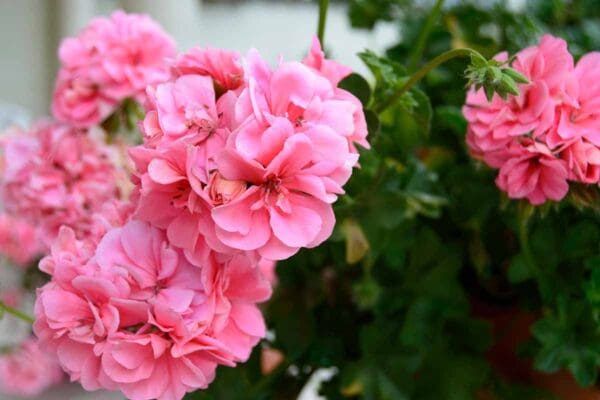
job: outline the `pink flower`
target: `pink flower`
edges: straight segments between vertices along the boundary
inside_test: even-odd
[[[360,101],[347,91],[337,88],[328,78],[315,69],[298,62],[289,62],[281,64],[275,71],[271,70],[255,51],[248,55],[248,86],[242,92],[236,105],[236,117],[238,121],[244,121],[245,126],[240,127],[237,141],[239,146],[240,140],[255,141],[246,145],[256,147],[260,144],[256,142],[257,134],[266,129],[272,118],[276,116],[287,118],[301,132],[317,128],[327,128],[336,134],[328,138],[332,141],[336,136],[345,140],[350,159],[357,156],[355,143],[368,148],[366,124]]]
[[[482,89],[468,92],[463,114],[469,123],[469,144],[483,151],[492,151],[506,146],[514,137],[531,133],[535,137],[545,134],[554,124],[556,107],[569,97],[572,84],[573,60],[568,51],[564,40],[545,35],[541,40],[539,46],[528,48],[518,52],[512,67],[530,79],[530,83],[519,85],[520,94],[505,100],[496,95],[488,102]],[[495,57],[500,61],[506,60],[507,55],[503,53]]]
[[[326,59],[319,40],[318,37],[314,36],[312,42],[311,48],[309,53],[303,61],[304,64],[318,71],[330,81],[336,87],[340,81],[352,73],[352,69],[336,62],[335,61]]]
[[[120,390],[131,400],[157,399],[161,400],[180,399],[188,392],[204,388],[213,380],[217,365],[233,366],[249,357],[252,348],[265,333],[264,321],[256,304],[269,298],[271,289],[251,260],[242,254],[222,260],[215,253],[204,264],[194,265],[187,261],[182,252],[168,243],[165,232],[138,221],[131,221],[121,228],[110,230],[101,241],[91,258],[85,259],[89,252],[65,227],[61,236],[62,244],[54,248],[44,265],[51,265],[52,281],[39,290],[36,303],[34,331],[44,345],[56,353],[60,364],[73,380],[78,380],[86,390]]]
[[[569,86],[573,83],[569,75],[573,72],[574,66],[573,58],[568,51],[566,42],[562,39],[546,34],[540,40],[539,45],[524,49],[517,53],[513,66],[518,71],[522,73],[533,82],[540,81],[544,83],[548,90],[550,96],[556,100],[561,101],[566,99],[565,95],[569,93]]]
[[[276,270],[277,262],[262,258],[258,263],[258,267],[261,271],[262,275],[264,276],[267,281],[269,281],[272,286],[276,286],[278,281]]]
[[[238,65],[238,57],[226,52],[196,50],[181,57],[175,71],[181,75],[149,90],[149,108],[142,127],[145,135],[145,144],[129,151],[136,164],[135,217],[167,230],[170,242],[182,249],[190,261],[199,262],[215,251],[231,255],[240,252],[258,252],[260,256],[275,259],[287,258],[303,247],[315,247],[330,235],[335,221],[331,204],[338,198],[358,161],[357,143],[368,148],[366,123],[360,101],[349,93],[336,87],[334,75],[341,77],[349,70],[324,58],[316,42],[306,65],[297,62],[283,63],[274,71],[254,52],[250,53],[241,86],[221,85],[225,93],[216,93],[213,81],[224,78],[198,65]]]
[[[9,395],[34,398],[42,394],[46,389],[59,383],[63,380],[63,373],[55,358],[47,353],[36,339],[30,338],[23,342],[15,349],[0,356],[0,392]]]
[[[0,253],[11,261],[19,266],[26,268],[42,254],[43,248],[36,228],[24,220],[17,218],[3,212],[0,216]]]
[[[592,184],[597,184],[600,180],[600,149],[596,146],[588,142],[584,139],[579,139],[564,147],[559,156],[567,162],[567,166],[569,170],[569,180]]]
[[[166,59],[175,55],[175,43],[148,15],[128,14],[118,10],[109,18],[96,18],[82,31],[78,37],[65,39],[61,44],[59,54],[61,65],[53,97],[52,111],[55,117],[63,121],[82,127],[89,127],[99,123],[109,116],[124,99],[134,98],[143,103],[145,86],[167,80],[170,74]]]
[[[585,55],[580,59],[575,68],[574,75],[575,83],[571,85],[571,90],[574,101],[570,103],[565,103],[560,110],[559,122],[556,131],[560,138],[566,140],[574,138],[585,138],[596,146],[600,145],[600,115],[599,111],[600,103],[600,53],[596,52],[592,52]]]
[[[194,48],[178,57],[174,65],[175,72],[178,76],[185,75],[197,75],[210,77],[218,86],[220,91],[237,90],[243,83],[244,72],[241,63],[239,54],[235,52],[221,49],[201,48]]]
[[[561,200],[567,193],[569,188],[567,180],[569,174],[566,162],[553,156],[547,147],[538,143],[529,143],[525,145],[514,145],[508,151],[510,157],[501,165],[496,182],[498,187],[507,193],[509,197],[514,199],[527,198],[534,205],[542,204],[548,199],[555,201]]]
[[[212,215],[217,227],[217,237],[227,245],[234,248],[244,250],[257,250],[261,256],[271,259],[284,259],[297,252],[300,247],[315,247],[330,236],[336,221],[330,204],[337,197],[330,190],[340,193],[341,189],[334,182],[325,180],[322,176],[329,166],[325,162],[321,164],[313,162],[315,149],[310,137],[299,133],[293,135],[293,127],[289,121],[282,119],[277,125],[273,125],[270,129],[279,131],[272,134],[270,144],[278,150],[263,158],[263,163],[248,158],[238,151],[231,149],[224,151],[217,160],[220,172],[226,179],[244,181],[253,185],[235,200],[213,209]]]
[[[568,191],[568,180],[586,183],[597,183],[600,178],[600,150],[596,145],[596,128],[600,128],[596,116],[598,88],[596,66],[600,60],[594,53],[584,56],[575,67],[564,40],[545,35],[537,46],[524,49],[517,54],[512,67],[530,79],[531,83],[520,86],[520,95],[504,100],[497,95],[488,103],[482,90],[469,91],[463,113],[468,123],[466,141],[473,157],[484,160],[490,167],[500,169],[496,184],[512,198],[526,198],[533,204],[542,204],[547,200],[560,201]],[[500,54],[499,59],[507,57]]]
[[[3,178],[0,187],[4,207],[8,213],[33,225],[39,230],[42,243],[48,248],[56,236],[61,225],[69,225],[82,237],[89,234],[92,228],[92,215],[100,211],[104,203],[120,197],[119,189],[117,185],[121,173],[114,165],[111,159],[113,150],[93,136],[92,132],[82,131],[60,123],[50,122],[37,123],[29,132],[18,132],[4,138],[2,142],[4,161]]]
[[[149,111],[142,124],[142,128],[147,140],[147,144],[163,148],[176,141],[202,146],[206,153],[207,160],[224,146],[227,133],[222,116],[229,111],[224,109],[228,101],[227,96],[218,101],[215,100],[215,94],[213,84],[210,78],[197,75],[184,75],[171,82],[158,85],[155,89],[148,89],[150,104]]]

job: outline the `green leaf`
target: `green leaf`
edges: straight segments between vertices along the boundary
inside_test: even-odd
[[[381,291],[378,283],[370,278],[366,278],[354,285],[353,290],[354,298],[359,309],[368,309],[374,307],[380,296]]]
[[[600,362],[599,358],[589,357],[581,357],[572,360],[568,365],[568,369],[573,375],[579,384],[584,387],[588,387],[594,384],[598,376],[598,370]]]
[[[517,83],[528,84],[529,80],[524,76],[520,73],[513,69],[508,67],[504,67],[506,68],[503,68],[503,73],[510,77],[513,81]]]
[[[360,100],[364,107],[367,107],[370,101],[371,97],[371,89],[367,81],[360,75],[356,73],[352,73],[341,81],[339,84],[339,87],[350,92]]]
[[[377,109],[378,105],[387,101],[408,79],[406,68],[400,64],[387,58],[380,57],[369,50],[359,54],[360,59],[365,63],[372,73],[375,79],[375,87],[373,95],[373,108]],[[399,101],[409,108],[419,105],[418,100],[416,103],[410,94],[406,94]]]
[[[379,134],[381,126],[380,122],[379,117],[376,113],[369,109],[365,109],[364,111],[369,137],[368,135],[368,140],[371,141]]]
[[[461,136],[461,137],[465,135],[467,128],[467,122],[463,115],[461,109],[455,106],[439,106],[435,108],[435,112],[436,120],[438,124],[444,127],[448,127],[454,133]]]
[[[409,91],[415,101],[416,106],[412,108],[411,113],[420,128],[422,129],[423,135],[428,136],[430,132],[431,128],[431,121],[433,112],[430,100],[428,96],[421,90],[417,88],[414,88]]]
[[[373,74],[378,85],[385,84],[392,86],[398,83],[399,79],[407,75],[407,71],[404,66],[388,58],[378,56],[370,50],[367,50],[358,54],[359,58],[364,62]]]
[[[513,258],[510,264],[508,272],[508,278],[511,283],[521,283],[527,281],[533,277],[532,272],[528,264],[526,257],[520,253]]]

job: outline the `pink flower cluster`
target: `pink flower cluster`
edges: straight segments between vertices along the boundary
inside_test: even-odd
[[[61,64],[53,97],[52,108],[54,116],[60,120],[82,128],[96,125],[112,114],[122,101],[128,98],[133,98],[143,103],[146,85],[167,80],[170,74],[167,59],[175,55],[176,51],[174,42],[161,28],[157,23],[145,15],[127,14],[118,10],[110,18],[100,17],[93,20],[77,37],[65,39],[61,44],[59,54]]]
[[[52,281],[38,291],[34,329],[37,336],[55,351],[61,365],[73,380],[79,380],[86,390],[119,389],[130,399],[181,399],[187,392],[207,387],[214,377],[217,365],[233,366],[249,357],[252,348],[265,333],[264,321],[256,303],[270,298],[271,288],[251,258],[243,253],[222,261],[215,253],[202,264],[193,264],[187,260],[182,251],[170,244],[165,232],[140,221],[130,221],[122,227],[110,230],[96,247],[76,239],[70,228],[63,228],[50,256],[43,260],[41,268],[53,277]]]
[[[496,185],[514,199],[526,198],[534,205],[542,204],[548,199],[559,202],[569,191],[569,181],[596,185],[600,180],[600,80],[600,53],[594,52],[585,55],[575,64],[564,40],[546,34],[537,46],[528,48],[518,52],[512,67],[529,79],[531,83],[519,85],[520,95],[504,100],[496,95],[491,102],[487,102],[483,89],[468,93],[463,113],[468,122],[467,143],[474,157],[484,160],[488,165],[499,170]],[[496,57],[501,60],[506,58],[505,53]]]
[[[107,202],[119,201],[120,193],[118,183],[124,173],[118,169],[113,161],[115,150],[104,144],[101,138],[96,138],[93,131],[84,131],[62,123],[46,121],[35,125],[28,131],[16,131],[2,138],[1,145],[3,152],[2,163],[3,167],[0,191],[4,208],[12,221],[20,221],[14,225],[20,228],[12,233],[27,241],[27,246],[33,246],[26,251],[21,247],[19,256],[5,248],[7,254],[18,262],[25,261],[37,252],[38,246],[34,240],[38,238],[42,249],[48,250],[55,238],[61,225],[67,225],[74,229],[80,237],[92,234],[96,222],[93,214],[105,211]],[[36,232],[31,230],[34,225]]]
[[[3,213],[0,216],[0,254],[13,263],[21,267],[26,268],[39,257],[43,254],[43,248],[40,242],[39,233],[35,226],[23,219],[17,218],[9,214]]]
[[[220,50],[196,49],[179,57],[174,64],[174,78],[148,90],[149,109],[142,126],[146,144],[130,150],[138,171],[138,184],[136,217],[166,230],[172,243],[184,249],[189,258],[200,260],[212,251],[231,254],[241,251],[255,252],[266,259],[279,260],[292,256],[302,247],[315,247],[330,236],[335,222],[332,207],[358,160],[357,144],[368,148],[366,123],[360,102],[350,93],[337,87],[340,80],[349,73],[348,69],[324,57],[316,38],[310,54],[303,62],[282,62],[273,70],[253,50],[243,64],[238,54]]]
[[[0,355],[0,392],[5,394],[34,398],[38,396],[48,388],[57,384],[63,380],[63,373],[55,358],[42,349],[39,342],[34,338],[29,338],[23,342],[15,349],[7,353]]]
[[[316,247],[331,235],[335,222],[332,206],[358,163],[357,145],[368,148],[366,123],[360,101],[337,85],[351,70],[325,58],[317,39],[304,62],[281,62],[273,69],[253,50],[244,61],[237,53],[225,50],[196,48],[172,60],[167,71],[164,58],[172,56],[172,44],[148,18],[117,12],[111,19],[95,19],[79,38],[66,40],[61,47],[62,67],[54,100],[54,114],[73,125],[47,124],[5,142],[5,168],[2,192],[8,211],[29,217],[44,227],[44,242],[52,249],[39,266],[52,280],[37,291],[34,331],[43,345],[55,353],[62,368],[87,390],[121,390],[130,400],[180,400],[186,393],[209,386],[218,365],[233,366],[248,359],[252,349],[265,334],[265,323],[257,304],[268,299],[275,283],[274,262],[292,256],[302,247]],[[145,143],[129,150],[136,170],[132,180],[135,185],[130,205],[119,201],[117,170],[110,165],[108,146],[93,140],[92,132],[72,128],[99,123],[125,97],[141,98],[145,86],[147,112],[140,124]]]

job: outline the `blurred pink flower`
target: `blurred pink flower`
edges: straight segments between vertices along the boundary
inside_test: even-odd
[[[61,382],[64,377],[63,373],[54,356],[49,355],[35,338],[29,338],[23,342],[16,348],[4,354],[0,355],[0,392],[9,395],[14,395],[22,397],[36,398],[49,388]]]
[[[574,101],[570,103],[566,103],[561,107],[560,112],[558,125],[556,131],[560,138],[566,140],[574,138],[584,138],[596,146],[600,145],[600,115],[598,111],[600,106],[600,53],[596,52],[592,52],[585,55],[579,60],[575,68],[574,75],[575,81],[571,90]]]
[[[21,267],[26,268],[42,254],[44,248],[41,243],[37,229],[32,225],[26,221],[12,216],[3,212],[0,216],[0,255],[7,257],[12,262]]]
[[[167,59],[175,56],[175,44],[156,22],[147,16],[116,11],[109,18],[103,17],[96,18],[76,37],[64,39],[59,50],[61,66],[56,83],[52,106],[54,117],[80,127],[89,127],[101,122],[110,115],[124,99],[133,98],[143,103],[146,86],[166,80],[170,75]]]
[[[84,244],[75,241],[73,233],[65,227],[61,234],[61,242],[43,264],[51,265],[52,281],[39,290],[36,303],[34,331],[44,345],[55,352],[63,369],[87,390],[120,390],[131,400],[158,399],[180,399],[188,392],[206,387],[213,380],[217,365],[232,366],[247,359],[253,347],[265,333],[264,321],[256,303],[267,300],[272,292],[270,286],[248,257],[242,254],[222,260],[214,254],[204,264],[194,265],[187,261],[182,252],[168,243],[165,232],[137,220],[107,232],[88,261],[85,256],[90,255]]]
[[[14,132],[2,139],[3,157],[3,174],[0,189],[3,204],[7,213],[34,226],[39,229],[41,242],[48,248],[56,236],[61,225],[67,225],[73,228],[80,238],[91,233],[93,221],[92,217],[95,213],[100,212],[105,202],[120,198],[118,183],[123,172],[116,168],[111,159],[113,149],[94,137],[91,132],[76,129],[64,124],[48,121],[37,124],[27,132]]]
[[[584,139],[576,139],[562,149],[559,156],[566,161],[569,172],[569,180],[592,184],[597,184],[600,180],[600,149],[596,146]]]

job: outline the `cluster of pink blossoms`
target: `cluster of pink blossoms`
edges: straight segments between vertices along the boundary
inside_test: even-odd
[[[249,357],[252,348],[265,333],[263,318],[255,303],[270,298],[271,288],[251,258],[243,254],[221,261],[215,254],[201,265],[189,262],[181,250],[170,244],[164,231],[140,221],[129,221],[123,226],[109,230],[97,246],[77,240],[70,228],[63,228],[50,256],[42,261],[40,268],[54,278],[38,292],[34,329],[40,340],[55,351],[61,365],[73,380],[79,380],[86,390],[105,389],[122,391],[129,399],[181,399],[187,392],[207,387],[214,377],[217,365],[233,366]]]
[[[166,230],[172,243],[184,249],[189,258],[201,260],[212,251],[228,254],[244,251],[254,252],[267,259],[278,260],[290,257],[303,247],[315,247],[330,236],[335,222],[332,206],[358,162],[357,144],[368,148],[366,123],[360,102],[350,93],[336,86],[349,72],[347,68],[325,58],[316,39],[309,55],[303,62],[282,62],[273,70],[252,50],[245,60],[245,69],[237,53],[218,50],[193,50],[174,61],[174,78],[148,90],[149,110],[142,125],[146,143],[130,151],[138,170],[138,184],[136,217]]]
[[[598,184],[600,180],[600,59],[600,53],[594,52],[585,55],[575,64],[564,40],[545,34],[538,46],[525,49],[516,54],[512,67],[529,79],[531,83],[519,85],[520,95],[504,100],[495,94],[491,102],[487,102],[483,89],[469,92],[463,110],[464,115],[468,122],[467,142],[474,157],[484,160],[488,165],[500,170],[495,183],[513,199],[527,198],[534,205],[542,204],[548,199],[559,202],[569,191],[569,181],[590,184]],[[496,57],[500,60],[506,59],[506,53]]]
[[[59,55],[61,64],[53,97],[52,108],[54,116],[60,120],[81,127],[89,127],[98,124],[114,112],[123,100],[131,97],[143,103],[146,85],[163,81],[169,78],[169,70],[166,58],[175,56],[176,51],[175,44],[159,25],[147,16],[116,11],[110,18],[100,17],[95,19],[82,31],[78,37],[65,39],[60,46]]]
[[[265,323],[257,304],[271,297],[275,262],[291,256],[304,247],[316,247],[331,235],[335,222],[332,206],[358,163],[357,144],[368,148],[366,123],[360,101],[337,85],[351,70],[325,58],[317,39],[304,62],[281,62],[274,70],[252,50],[245,60],[228,50],[194,49],[171,60],[169,69],[153,68],[172,53],[170,45],[147,18],[116,13],[111,20],[97,19],[77,38],[67,40],[60,49],[64,65],[58,80],[53,109],[57,117],[79,127],[97,123],[107,116],[105,109],[128,97],[142,98],[139,88],[149,85],[145,93],[147,113],[140,125],[145,143],[129,150],[136,169],[133,179],[135,187],[129,205],[115,199],[116,180],[106,171],[87,178],[86,162],[95,164],[94,171],[99,171],[101,144],[80,154],[74,151],[90,135],[59,125],[50,132],[73,132],[73,147],[39,159],[11,157],[6,166],[5,197],[22,200],[13,206],[35,214],[47,202],[56,218],[51,252],[39,266],[52,280],[37,291],[34,331],[45,348],[55,353],[62,368],[87,390],[119,390],[132,400],[179,400],[188,392],[208,387],[219,365],[233,366],[248,359],[253,348],[265,334]],[[24,145],[13,145],[13,152],[37,154],[39,145],[22,138]],[[67,174],[50,180],[48,165],[35,169],[45,159]],[[77,180],[65,179],[75,167]],[[83,216],[73,210],[84,210],[85,223],[76,219]],[[77,162],[61,163],[61,158],[75,158]],[[80,85],[79,76],[89,79]],[[56,214],[59,204],[64,214]]]
[[[35,398],[48,388],[59,383],[63,380],[63,372],[56,360],[40,347],[40,343],[34,338],[29,338],[24,341],[16,348],[5,354],[0,355],[0,392],[17,396]]]
[[[35,226],[31,224],[24,219],[18,218],[3,212],[0,216],[0,253],[7,258],[12,263],[22,268],[26,268],[43,253],[43,247],[40,240],[38,231]]]
[[[0,191],[3,206],[8,216],[3,217],[15,221],[20,230],[6,239],[8,244],[12,241],[26,239],[27,244],[21,248],[19,257],[9,247],[4,247],[9,257],[20,263],[29,260],[38,253],[40,249],[47,251],[55,239],[61,226],[66,225],[71,227],[82,237],[89,235],[93,232],[96,222],[92,216],[106,208],[107,204],[121,198],[119,183],[124,177],[124,172],[118,168],[115,162],[115,149],[107,145],[91,131],[86,131],[58,122],[45,121],[37,124],[27,131],[16,130],[3,137],[0,144],[3,152]]]

